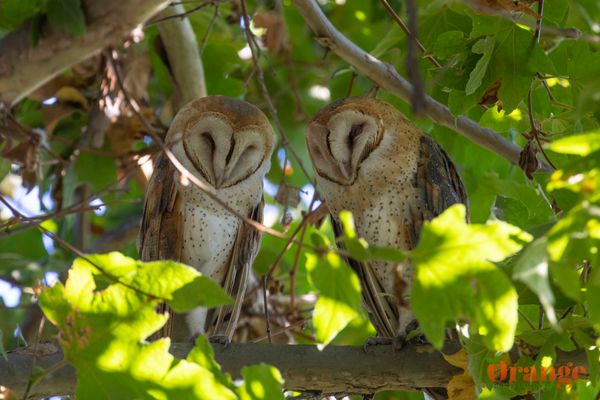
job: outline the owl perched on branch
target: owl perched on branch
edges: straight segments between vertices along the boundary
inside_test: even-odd
[[[409,250],[417,245],[423,222],[433,218],[455,203],[468,204],[467,195],[455,167],[444,150],[412,124],[403,114],[386,102],[371,98],[346,98],[329,105],[317,113],[308,124],[306,140],[321,193],[329,207],[335,232],[339,236],[342,231],[338,215],[343,209],[353,212],[357,234],[373,245]],[[347,260],[361,280],[363,303],[379,336],[386,338],[398,338],[401,344],[408,331],[417,326],[409,304],[413,275],[412,265],[408,262],[399,264],[383,261],[359,262],[355,260]]]
[[[234,304],[210,310],[200,307],[185,317],[174,315],[161,334],[182,341],[199,334],[231,340],[239,315],[252,265],[260,245],[260,234],[207,195],[201,189],[182,177],[164,154],[160,154],[155,162],[154,171],[147,189],[139,241],[139,254],[143,261],[169,259],[188,264],[220,284],[234,298]],[[263,178],[269,168],[274,139],[271,126],[265,115],[257,108],[246,102],[219,96],[209,96],[192,101],[182,108],[173,120],[165,140],[166,144],[186,169],[202,182],[225,203],[241,215],[262,223],[263,200],[262,196]]]

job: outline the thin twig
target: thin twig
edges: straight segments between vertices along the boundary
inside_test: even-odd
[[[182,18],[209,6],[217,4],[228,0],[211,0],[205,2],[200,5],[193,8],[182,13],[177,14],[149,21],[145,25],[145,27],[151,26],[167,20],[178,18]],[[180,5],[178,4],[172,4],[175,5]]]
[[[81,201],[75,203],[68,207],[53,213],[29,217],[23,215],[13,222],[9,221],[1,227],[6,229],[3,235],[9,235],[34,227],[43,222],[50,219],[61,218],[68,215],[86,210],[89,211],[97,210],[104,205],[110,205],[121,201],[116,201],[106,202],[102,205],[94,206],[89,206],[90,202],[105,194],[119,192],[117,187],[125,181],[142,165],[152,160],[150,158],[143,163],[132,167],[124,171],[121,177],[116,181],[97,191]],[[16,223],[24,223],[25,225],[8,229],[7,228]]]
[[[387,0],[380,0],[388,12],[408,37],[411,37],[411,33],[410,29],[406,26],[404,22],[389,3]],[[435,58],[433,54],[427,51],[423,44],[415,37],[416,44],[422,53],[424,57],[428,59],[435,67],[441,68],[442,66]]]
[[[242,16],[244,23],[244,30],[246,35],[249,48],[250,48],[254,65],[257,75],[257,80],[262,93],[268,107],[271,118],[275,125],[281,137],[281,144],[292,156],[309,182],[310,182],[315,186],[314,179],[311,179],[311,175],[305,167],[300,157],[293,148],[289,144],[289,139],[287,136],[279,118],[277,110],[274,105],[265,82],[263,71],[259,64],[258,46],[250,29],[250,19],[248,14],[245,0],[240,0],[240,3],[242,11]]]
[[[535,32],[534,37],[535,42],[539,43],[541,34],[543,15],[544,4],[544,0],[537,0],[538,4],[538,15],[536,23],[536,28]]]
[[[266,326],[266,331],[269,343],[272,343],[272,339],[270,321],[268,308],[267,285],[267,275],[264,275],[262,278],[263,293],[264,311],[265,320]]]
[[[525,314],[521,309],[518,309],[518,313],[524,320],[529,326],[533,331],[537,330],[537,329],[533,323],[531,321]]]
[[[126,200],[122,200],[106,201],[101,204],[80,206],[80,205],[90,202],[85,200],[78,202],[67,208],[64,208],[59,211],[30,217],[24,216],[24,219],[10,219],[0,226],[0,230],[3,236],[8,236],[33,227],[32,222],[38,224],[51,219],[58,219],[73,214],[92,211],[96,211],[102,208],[113,204],[130,203],[140,202],[135,199],[128,199]],[[23,224],[22,226],[12,227],[12,226],[18,224]],[[92,199],[99,198],[92,194]]]
[[[326,207],[324,203],[316,209],[308,212],[302,219],[299,224],[294,231],[290,236],[288,240],[282,249],[273,262],[267,274],[268,277],[271,278],[276,270],[280,263],[282,258],[292,245],[298,243],[295,239],[302,229],[305,224],[307,224],[311,216],[321,211],[321,207]]]
[[[531,134],[535,140],[537,144],[539,150],[542,154],[545,159],[552,168],[556,169],[555,165],[551,161],[545,151],[543,147],[539,137],[541,132],[540,132],[535,123],[533,114],[532,95],[532,85],[530,85],[528,96],[528,117],[530,122],[531,130]]]
[[[351,76],[348,89],[346,96],[346,97],[350,97],[352,94],[353,87],[355,82],[358,75],[355,71],[351,71]]]
[[[214,7],[214,13],[208,25],[204,36],[201,43],[199,50],[199,55],[202,56],[203,52],[208,41],[209,36],[215,24],[216,20],[220,14],[220,10],[219,5],[217,2]]]
[[[290,309],[293,316],[296,312],[295,295],[295,285],[296,275],[299,263],[299,259],[302,252],[302,246],[304,242],[305,236],[307,230],[308,224],[304,224],[300,236],[300,242],[296,251],[292,268],[290,272]]]
[[[134,286],[121,281],[116,277],[106,271],[100,266],[88,258],[84,251],[69,243],[51,231],[40,224],[35,225],[45,236],[47,236],[53,240],[59,245],[95,267],[110,280],[114,282],[122,285],[153,300],[158,300],[167,301],[167,299],[157,297]],[[13,214],[19,217],[25,217],[16,209],[0,194],[0,202],[7,206]]]
[[[38,346],[40,339],[45,323],[45,316],[42,316],[36,334],[34,341],[33,350],[33,358],[31,368],[29,374],[29,378],[27,386],[22,400],[27,400],[29,394],[35,383],[33,375],[35,371],[38,357]]]
[[[266,339],[269,339],[269,343],[271,343],[272,337],[274,337],[292,330],[303,325],[311,319],[309,318],[305,318],[307,319],[302,319],[293,323],[288,326],[274,332],[269,336],[270,335],[265,335],[256,339],[255,339],[251,342],[255,343],[258,343]]]
[[[425,92],[424,83],[419,70],[417,51],[418,33],[416,0],[406,0],[409,27],[408,42],[408,51],[405,62],[408,77],[413,87],[411,98],[412,110],[415,115],[420,116],[424,114],[427,106],[425,99]]]

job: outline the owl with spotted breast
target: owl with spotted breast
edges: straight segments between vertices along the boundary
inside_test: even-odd
[[[166,156],[161,153],[155,161],[154,170],[147,189],[139,239],[139,254],[143,261],[170,259],[190,265],[219,284],[234,300],[234,304],[209,310],[201,306],[186,315],[172,315],[160,336],[169,336],[174,340],[185,340],[200,334],[229,341],[234,333],[254,260],[260,245],[260,234],[206,194],[203,190],[182,177]],[[165,143],[186,169],[207,186],[210,191],[241,215],[262,223],[263,202],[263,178],[270,167],[270,159],[274,143],[272,127],[264,114],[256,107],[246,102],[220,96],[210,96],[197,99],[184,106],[175,117],[166,136]]]
[[[320,192],[328,207],[336,236],[341,235],[342,231],[338,215],[343,210],[352,211],[357,234],[373,245],[408,250],[417,246],[423,222],[433,218],[455,203],[468,204],[466,192],[454,165],[444,150],[432,139],[421,132],[400,112],[388,103],[374,98],[359,97],[341,99],[320,110],[308,124],[306,137],[308,149],[316,175]],[[360,279],[364,306],[379,336],[392,339],[401,344],[410,330],[416,328],[416,321],[410,307],[410,294],[413,278],[413,271],[410,262],[399,263],[380,261],[359,262],[350,258],[348,262]]]

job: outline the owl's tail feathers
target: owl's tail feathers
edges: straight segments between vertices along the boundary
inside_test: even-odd
[[[207,333],[209,337],[215,336],[222,337],[227,337],[230,342],[236,329],[244,299],[249,278],[251,267],[250,263],[244,263],[239,269],[231,267],[227,275],[224,286],[228,294],[235,299],[232,305],[221,306],[214,310],[211,310],[212,318],[207,319]]]

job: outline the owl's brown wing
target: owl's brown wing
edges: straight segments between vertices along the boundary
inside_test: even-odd
[[[409,248],[413,248],[417,245],[421,230],[424,221],[434,218],[456,202],[466,204],[468,220],[468,198],[464,187],[454,165],[445,151],[432,139],[426,136],[422,136],[419,151],[419,161],[413,185],[420,194],[422,204],[412,204],[410,208],[412,217],[403,227],[406,236],[409,240]],[[393,337],[399,333],[399,318],[398,301],[385,292],[372,267],[368,262],[364,263],[351,259],[347,259],[348,264],[355,270],[360,279],[363,299],[365,307],[369,313],[371,321],[380,336]],[[342,227],[333,215],[332,222],[336,238],[343,234]],[[337,245],[343,248],[342,242]],[[389,277],[396,281],[397,277]]]
[[[466,191],[455,167],[448,155],[432,138],[422,135],[420,142],[420,152],[416,176],[413,184],[418,191],[424,203],[411,207],[412,220],[407,229],[408,235],[411,240],[411,248],[416,247],[421,230],[424,221],[433,219],[454,204],[461,203],[466,206],[468,222],[469,218],[469,203]]]
[[[180,197],[177,193],[174,174],[175,168],[164,154],[160,153],[157,157],[154,167],[154,172],[148,184],[141,224],[138,243],[138,252],[142,261],[170,260],[181,261],[182,239],[182,218],[180,202]],[[173,318],[153,337],[170,337],[173,327]],[[160,312],[168,312],[166,304],[162,304],[158,307]]]
[[[240,313],[243,304],[247,286],[255,258],[260,248],[261,238],[261,234],[256,230],[242,222],[238,230],[223,286],[224,290],[235,300],[232,305],[223,306],[210,310],[207,319],[206,331],[208,336],[226,336],[231,341],[236,328]],[[263,197],[248,217],[253,220],[262,223],[263,219],[264,199]]]
[[[175,168],[165,155],[159,154],[154,167],[154,172],[149,182],[146,193],[138,244],[139,255],[142,261],[169,260],[180,260],[182,247],[181,238],[182,220],[180,202],[180,197],[177,193],[174,174]]]
[[[398,330],[398,324],[399,318],[398,311],[393,299],[389,296],[384,295],[385,291],[374,272],[372,266],[367,262],[364,263],[350,258],[344,257],[349,266],[355,271],[358,276],[361,283],[361,290],[364,306],[368,313],[371,321],[379,335],[385,337],[396,337]],[[341,224],[335,216],[331,215],[331,219],[334,232],[336,239],[340,239],[343,234],[343,229]],[[337,240],[337,246],[343,250],[345,249],[342,240]]]

